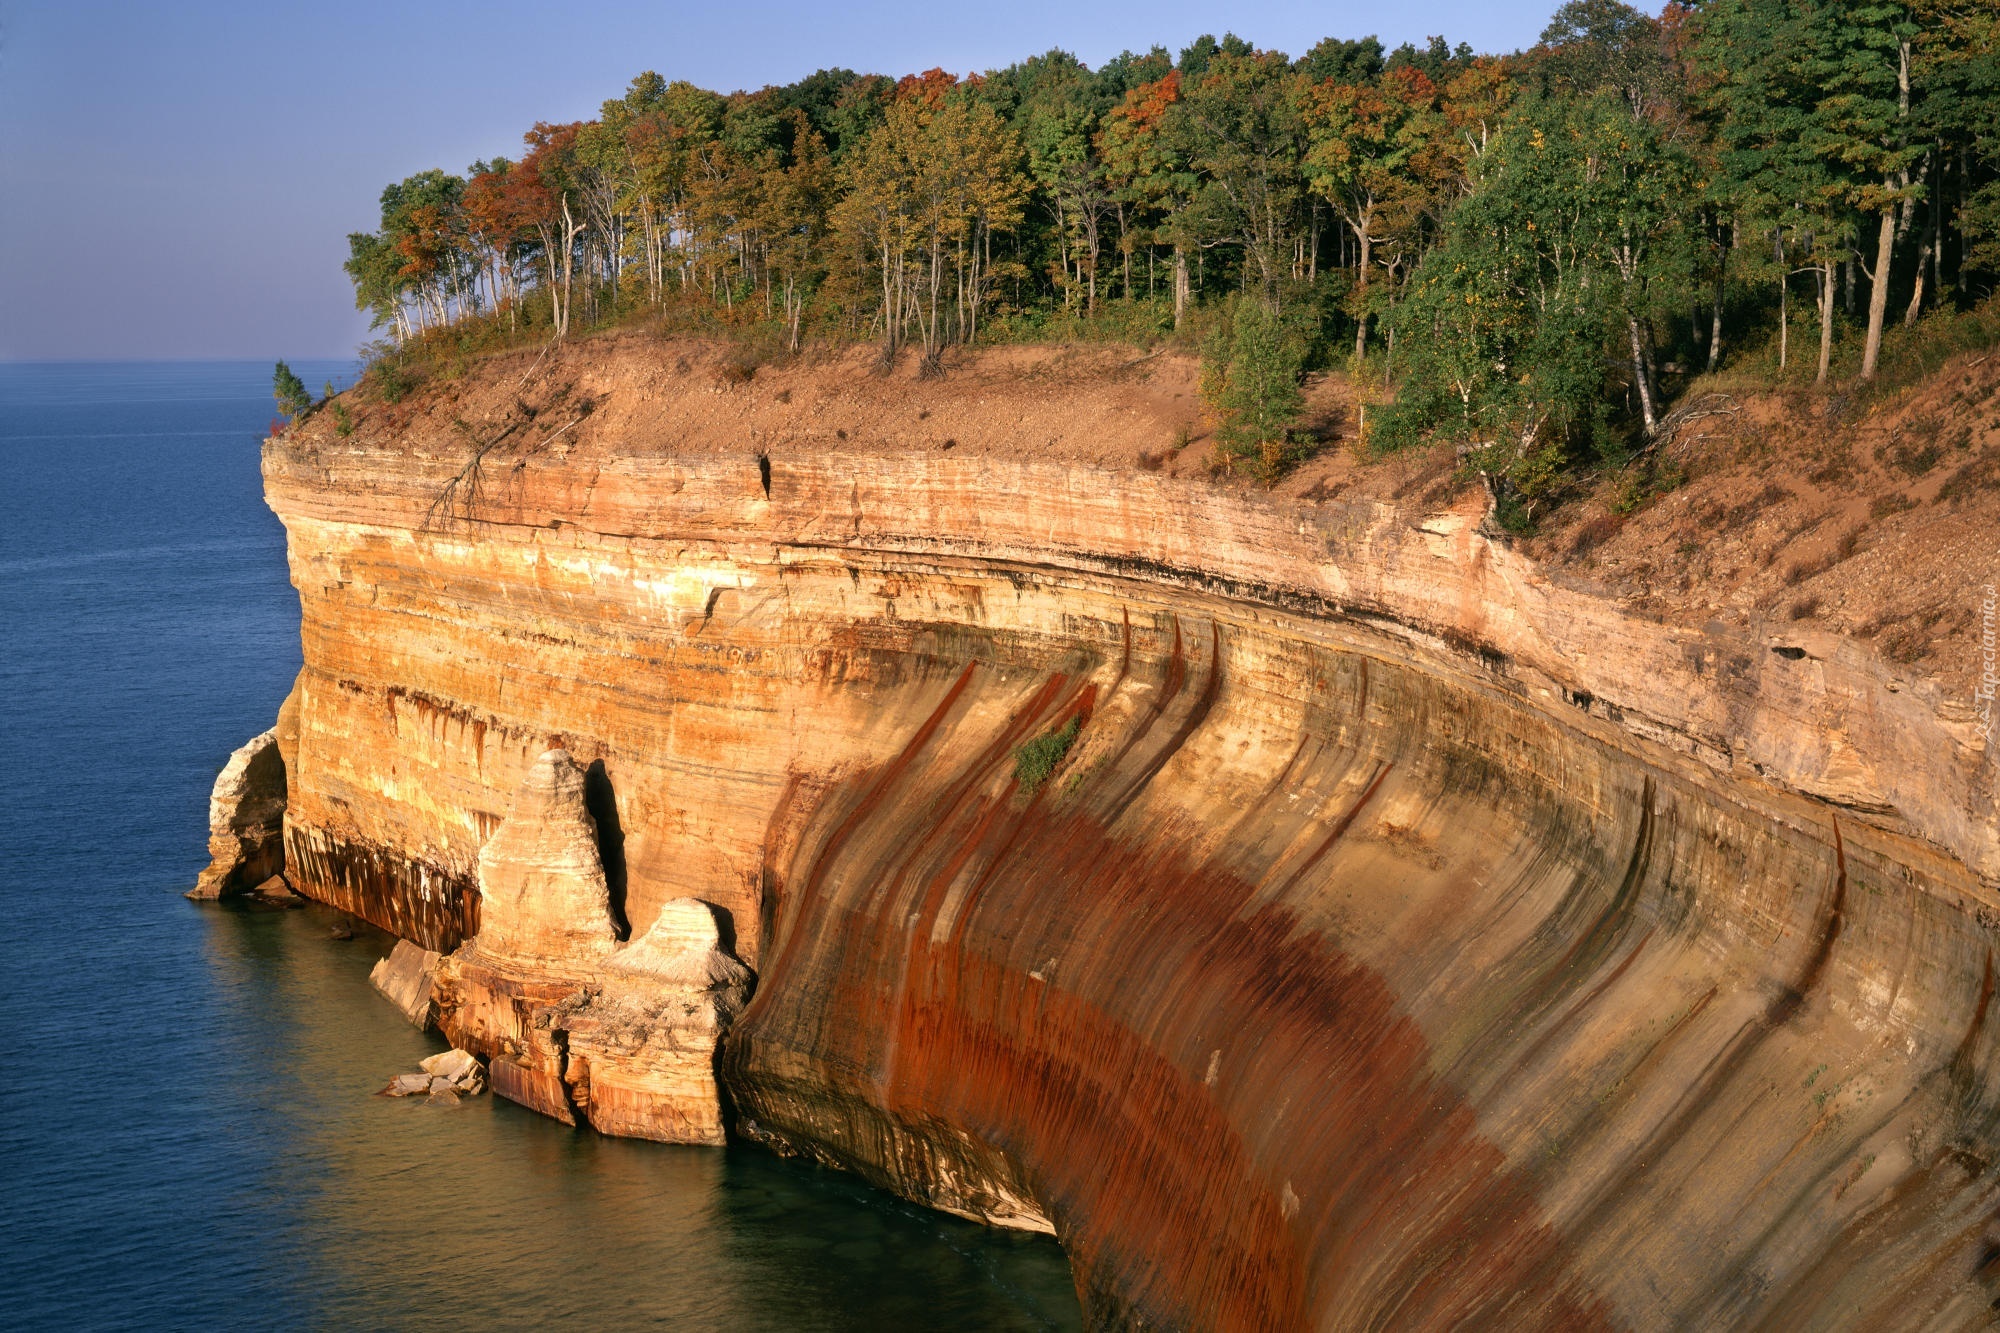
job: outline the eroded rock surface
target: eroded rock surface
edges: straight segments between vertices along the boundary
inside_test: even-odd
[[[459,457],[325,442],[267,445],[267,491],[288,528],[306,645],[288,845],[301,889],[441,951],[440,1000],[452,1040],[489,1060],[494,1089],[569,1121],[708,1132],[675,1098],[698,1082],[700,1044],[735,1003],[733,973],[681,934],[678,898],[714,904],[757,988],[724,1037],[723,1076],[745,1132],[961,1214],[1057,1233],[1096,1323],[1195,1328],[1978,1327],[2000,1295],[2000,1027],[1990,1017],[2000,907],[1995,754],[1949,699],[1858,645],[1787,625],[1675,629],[1548,578],[1466,511],[1415,516],[1382,504],[1286,503],[1182,479],[970,452],[724,454],[624,436],[568,452],[494,456],[485,506],[447,528],[427,520]],[[1076,742],[1034,794],[1016,785],[1015,750],[1077,720]],[[531,805],[561,827],[506,830]]]
[[[718,1040],[747,997],[751,972],[723,949],[714,909],[704,903],[679,899],[662,904],[644,934],[618,948],[597,825],[585,801],[585,772],[564,749],[543,753],[528,771],[506,817],[479,854],[480,914],[477,934],[438,964],[439,1024],[454,1041],[488,1057],[494,1091],[567,1122],[587,1124],[603,1132],[672,1142],[721,1144],[725,1137],[715,1067]]]
[[[680,898],[666,903],[645,935],[606,957],[595,985],[537,1015],[536,1022],[563,1043],[569,1058],[564,1078],[591,1125],[603,1132],[672,1142],[721,1144],[726,1141],[714,1065],[719,1041],[749,996],[750,970],[722,949],[714,909],[703,902]]]
[[[440,955],[405,940],[398,940],[389,956],[377,962],[370,974],[370,983],[420,1029],[430,1029],[434,1020],[434,976]]]
[[[283,821],[288,798],[287,775],[274,728],[251,739],[231,754],[212,787],[209,811],[211,861],[187,895],[192,898],[212,899],[250,891],[284,870]]]
[[[568,960],[584,966],[597,961],[617,940],[596,826],[584,800],[584,770],[562,749],[542,753],[523,778],[506,818],[478,854],[480,922],[477,945],[483,954],[551,966]]]

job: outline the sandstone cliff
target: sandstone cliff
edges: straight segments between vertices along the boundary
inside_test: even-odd
[[[723,1131],[713,1043],[740,1134],[840,1165],[937,1208],[1060,1236],[1095,1320],[1169,1327],[1963,1327],[1988,1318],[2000,1186],[2000,1074],[1989,1013],[2000,890],[1994,753],[1961,708],[1847,640],[1790,626],[1668,627],[1560,582],[1486,532],[1479,512],[1291,499],[1005,443],[1029,416],[1101,421],[1105,389],[1088,381],[960,386],[992,419],[927,448],[864,448],[783,420],[789,389],[680,432],[661,425],[737,388],[669,367],[587,371],[556,393],[524,363],[483,367],[484,418],[445,398],[349,440],[308,428],[266,447],[267,495],[287,527],[304,640],[285,820],[286,873],[298,887],[438,952],[439,1021],[492,1064],[495,1091],[610,1131],[715,1142]],[[1017,782],[1017,748],[1075,721],[1075,742],[1032,792]]]

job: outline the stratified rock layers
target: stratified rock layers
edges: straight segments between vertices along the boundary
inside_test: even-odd
[[[1461,514],[1420,524],[1375,507],[1289,508],[1168,479],[976,458],[576,456],[497,461],[474,520],[425,527],[455,460],[356,451],[295,456],[279,441],[265,455],[269,497],[288,527],[306,645],[286,843],[294,883],[424,945],[480,962],[479,857],[546,751],[562,746],[581,770],[611,909],[635,941],[592,962],[482,975],[496,1029],[549,1061],[493,1065],[494,1090],[574,1119],[579,1057],[663,1072],[734,1011],[721,1000],[682,1037],[657,1037],[674,986],[742,984],[682,931],[691,898],[722,909],[718,939],[757,970],[755,995],[728,1031],[722,1068],[741,1133],[841,1165],[938,1208],[1059,1235],[1099,1322],[1222,1328],[1970,1326],[1987,1318],[1999,1140],[1993,997],[1994,760],[1964,716],[1834,639],[1675,633],[1545,581]],[[1032,796],[1016,788],[1014,749],[1077,717],[1076,744]],[[608,1129],[689,1135],[602,1080]]]

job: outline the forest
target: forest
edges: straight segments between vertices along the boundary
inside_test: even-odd
[[[1435,37],[1422,47],[1329,37],[1296,58],[1231,36],[1116,56],[1094,71],[1060,49],[962,79],[937,69],[898,78],[826,69],[787,86],[721,94],[644,72],[592,120],[530,127],[519,156],[418,173],[383,190],[379,230],[348,238],[357,302],[388,335],[375,354],[386,364],[551,339],[643,320],[669,331],[731,332],[795,354],[814,342],[867,341],[929,373],[948,373],[947,350],[976,342],[1086,339],[1199,346],[1221,462],[1270,476],[1313,443],[1299,419],[1301,376],[1335,368],[1368,389],[1367,446],[1452,441],[1518,523],[1580,470],[1643,463],[1692,389],[1726,371],[1778,384],[1867,386],[1897,355],[1994,339],[2000,310],[2000,7],[1987,0],[1692,0],[1651,15],[1613,0],[1571,0],[1527,51],[1489,56]]]

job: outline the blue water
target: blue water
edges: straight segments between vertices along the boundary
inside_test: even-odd
[[[261,502],[257,443],[272,414],[269,363],[0,366],[0,1032],[0,1328],[656,1327],[693,1330],[1076,1328],[1080,1321],[1066,1263],[1052,1241],[990,1231],[904,1205],[843,1176],[745,1149],[674,1148],[580,1134],[488,1096],[449,1110],[369,1095],[441,1044],[407,1026],[365,983],[386,938],[364,929],[341,941],[324,909],[260,910],[193,904],[179,897],[204,862],[207,789],[231,748],[269,725],[299,665],[296,600],[286,578],[282,529]],[[297,363],[309,386],[352,376],[343,364]]]

